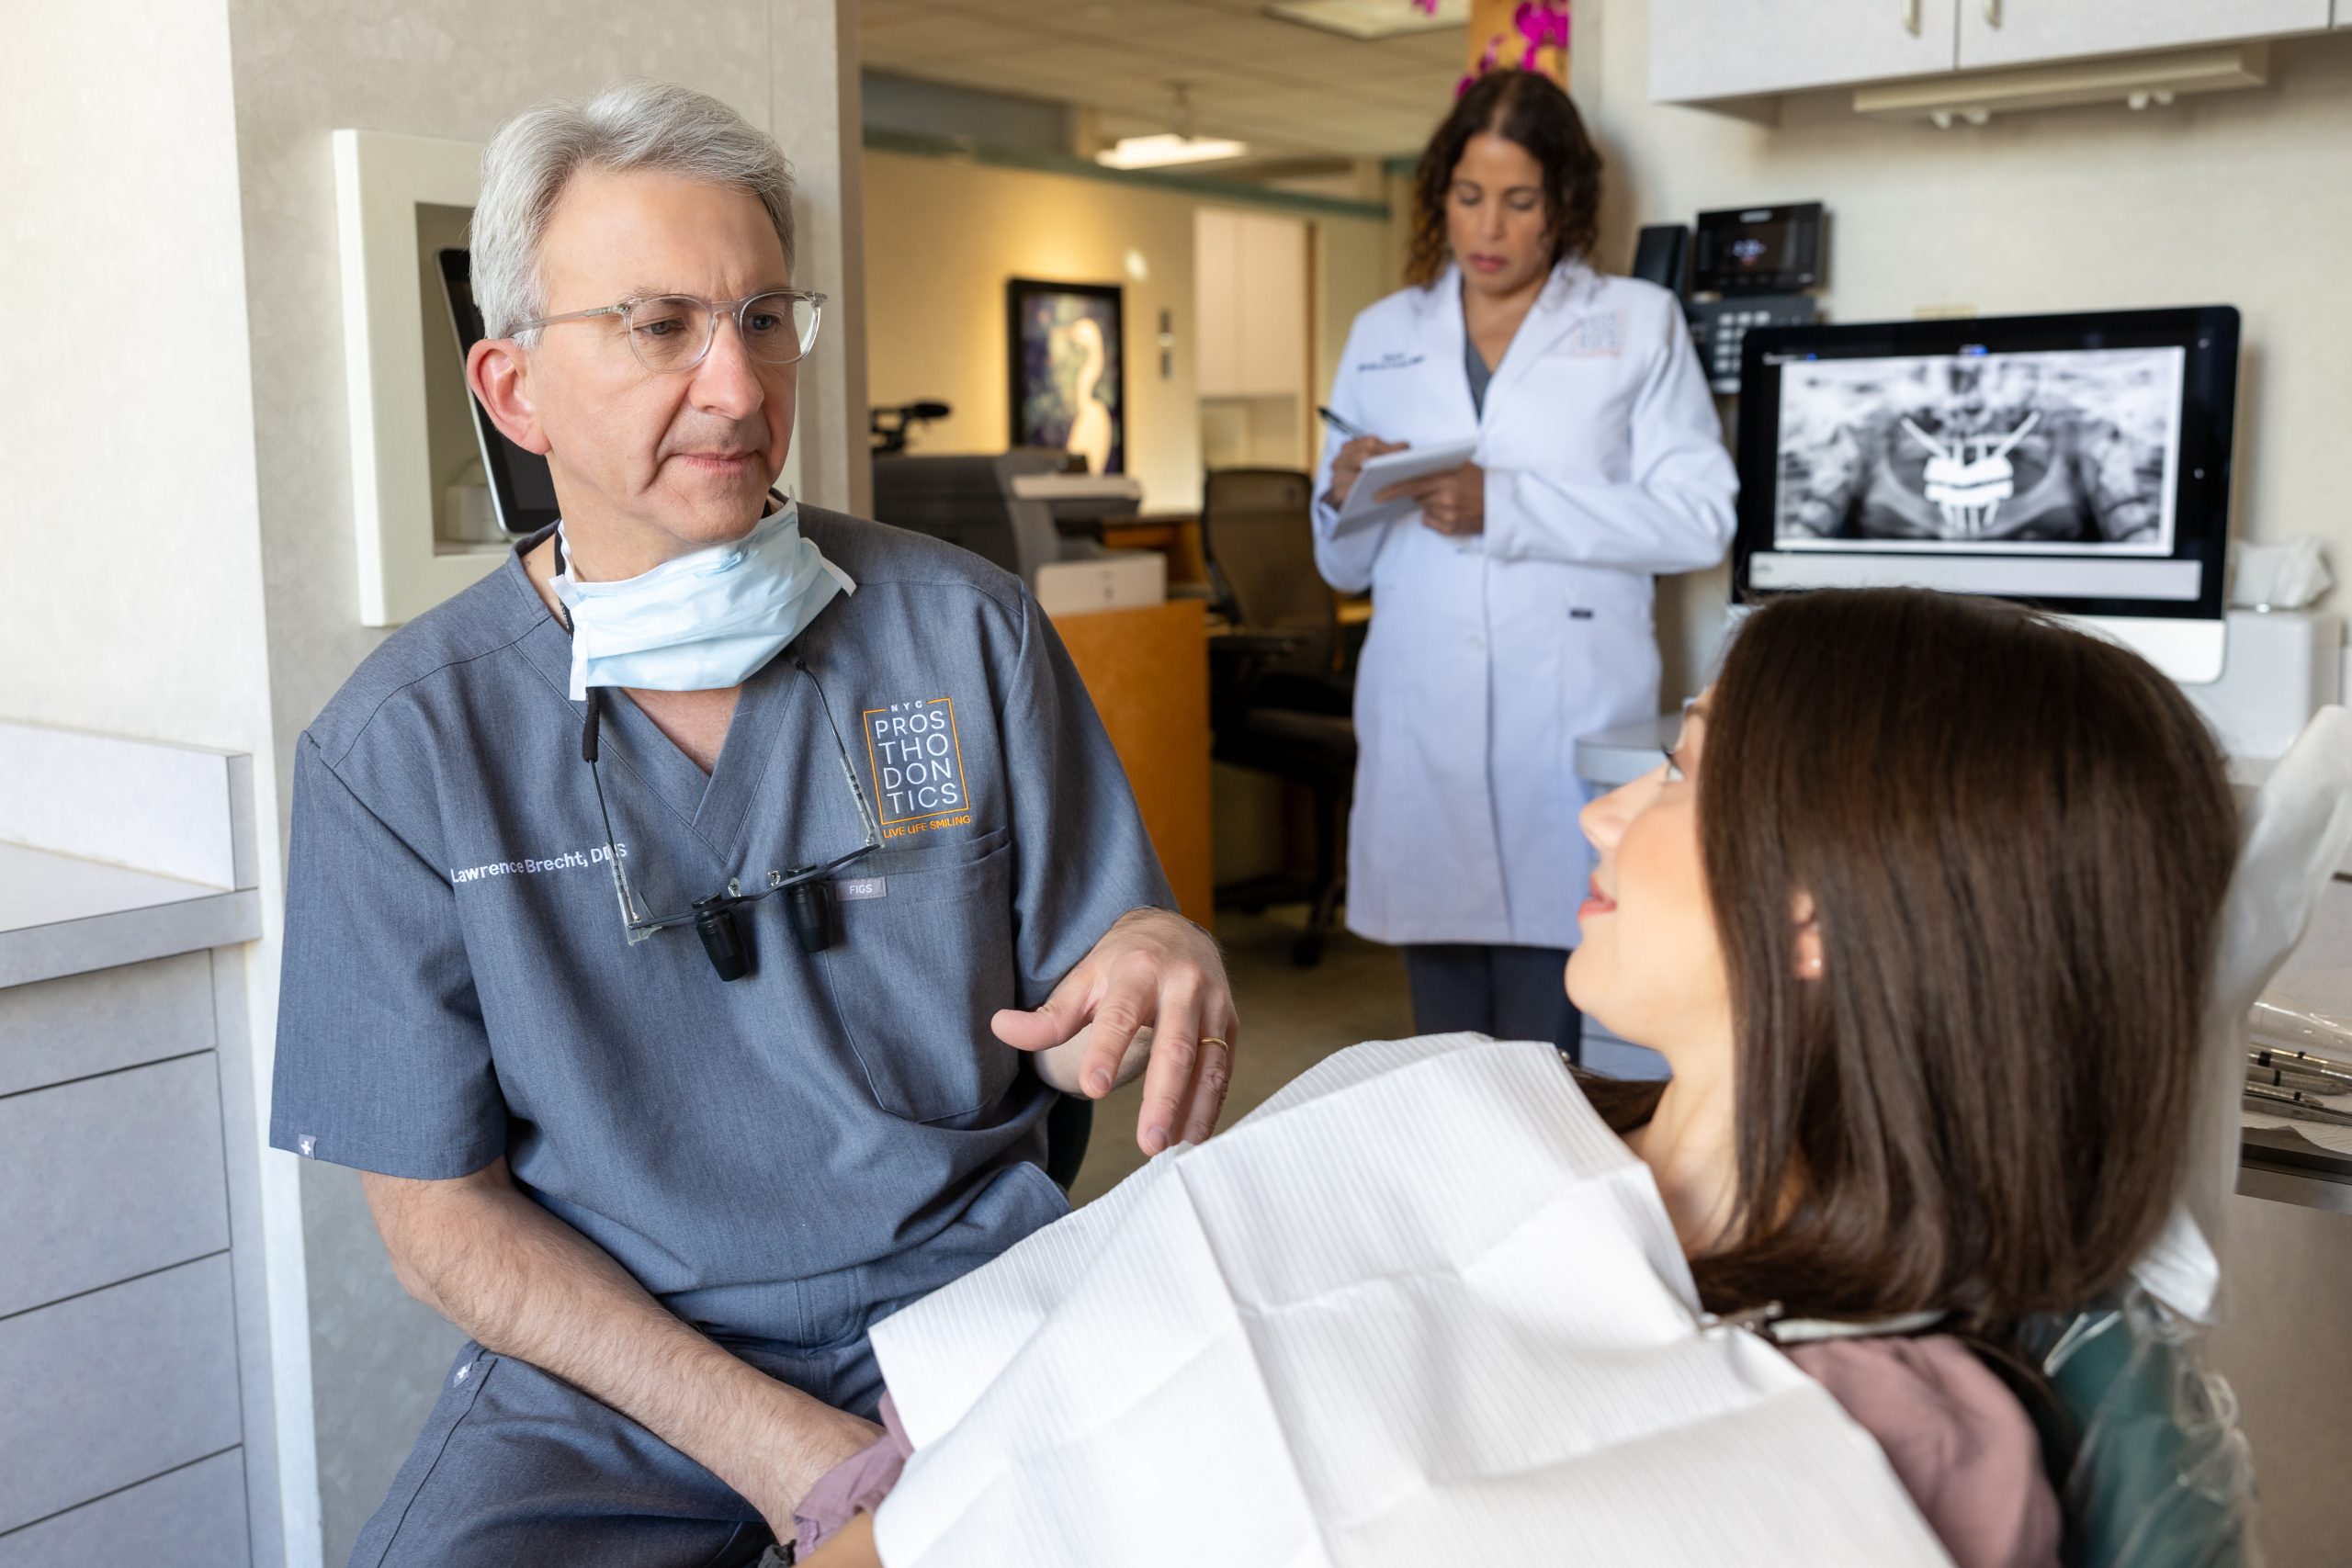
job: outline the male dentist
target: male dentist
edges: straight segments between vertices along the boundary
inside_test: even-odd
[[[797,362],[816,345],[824,297],[795,287],[790,171],[775,142],[707,96],[641,81],[520,115],[486,149],[471,262],[489,336],[469,356],[470,388],[508,436],[548,459],[564,521],[522,544],[492,576],[404,627],[364,663],[300,741],[272,1135],[276,1146],[356,1168],[402,1284],[472,1337],[352,1562],[456,1568],[531,1562],[692,1568],[754,1560],[818,1475],[872,1439],[879,1386],[867,1326],[1068,1211],[1042,1167],[1047,1104],[1147,1072],[1138,1140],[1148,1153],[1211,1133],[1229,1080],[1236,1014],[1215,944],[1178,916],[1118,762],[1054,631],[1018,580],[939,542],[770,496],[792,431]]]

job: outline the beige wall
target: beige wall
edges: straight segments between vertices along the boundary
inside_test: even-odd
[[[864,158],[869,397],[877,405],[939,398],[956,412],[917,438],[914,450],[941,453],[1001,451],[1009,439],[1004,284],[1012,276],[1125,285],[1128,470],[1144,484],[1146,510],[1184,510],[1198,505],[1203,434],[1194,372],[1193,211],[1204,203],[1185,194],[1091,179],[869,150]],[[1384,225],[1374,220],[1317,216],[1321,318],[1340,324],[1387,288],[1378,274],[1386,242]],[[1161,309],[1171,311],[1175,343],[1171,377],[1160,378],[1156,336]],[[1317,395],[1329,383],[1329,361],[1339,350],[1328,329],[1318,341]],[[1142,258],[1145,276],[1129,274],[1129,251]]]
[[[2352,311],[2344,306],[2345,256],[2352,252],[2352,35],[2289,41],[2276,47],[2269,87],[2182,99],[2172,107],[2134,114],[2120,106],[2022,115],[1951,131],[1858,119],[1839,93],[1790,96],[1772,129],[1702,111],[1647,104],[1647,0],[1613,0],[1578,11],[1574,84],[1610,162],[1601,261],[1621,271],[1640,223],[1690,220],[1699,209],[1761,201],[1822,199],[1832,211],[1826,307],[1833,320],[1909,318],[1919,307],[1963,305],[1986,314],[2222,302],[2245,313],[2235,525],[2241,536],[2264,540],[2312,531],[2328,538],[2339,578],[2352,579],[2352,489],[2344,482],[2345,432],[2352,429]],[[1721,572],[1675,583],[1666,594],[1670,670],[1696,671],[1713,647],[1727,591]],[[2333,605],[2352,607],[2340,586]]]
[[[246,364],[246,325],[226,17],[220,4],[157,7],[132,0],[14,10],[0,63],[0,287],[11,321],[0,356],[8,400],[1,431],[0,716],[187,743],[266,752],[269,741]]]

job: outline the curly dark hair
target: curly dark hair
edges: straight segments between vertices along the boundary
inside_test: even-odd
[[[1597,239],[1602,163],[1568,94],[1549,76],[1521,70],[1497,70],[1479,78],[1462,96],[1424,149],[1414,177],[1413,224],[1406,281],[1416,287],[1429,287],[1442,274],[1451,258],[1445,203],[1457,167],[1471,139],[1488,130],[1523,147],[1541,166],[1552,245],[1551,265],[1589,254]]]

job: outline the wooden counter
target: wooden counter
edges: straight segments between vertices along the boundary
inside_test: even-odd
[[[1213,912],[1207,660],[1204,607],[1199,601],[1180,600],[1141,608],[1102,611],[1055,617],[1054,624],[1085,683],[1129,777],[1142,817],[1183,914],[1206,927]]]
[[[1192,513],[1160,513],[1104,521],[1102,531],[1102,542],[1110,549],[1149,549],[1159,551],[1168,558],[1168,581],[1171,584],[1205,585],[1209,581],[1198,517]]]

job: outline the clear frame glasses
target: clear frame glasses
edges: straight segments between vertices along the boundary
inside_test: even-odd
[[[732,317],[748,356],[765,365],[797,363],[813,348],[827,295],[805,290],[763,291],[735,301],[713,302],[684,295],[654,296],[537,319],[518,325],[516,334],[555,324],[618,317],[632,352],[644,368],[659,374],[691,370],[707,357],[721,314]]]

